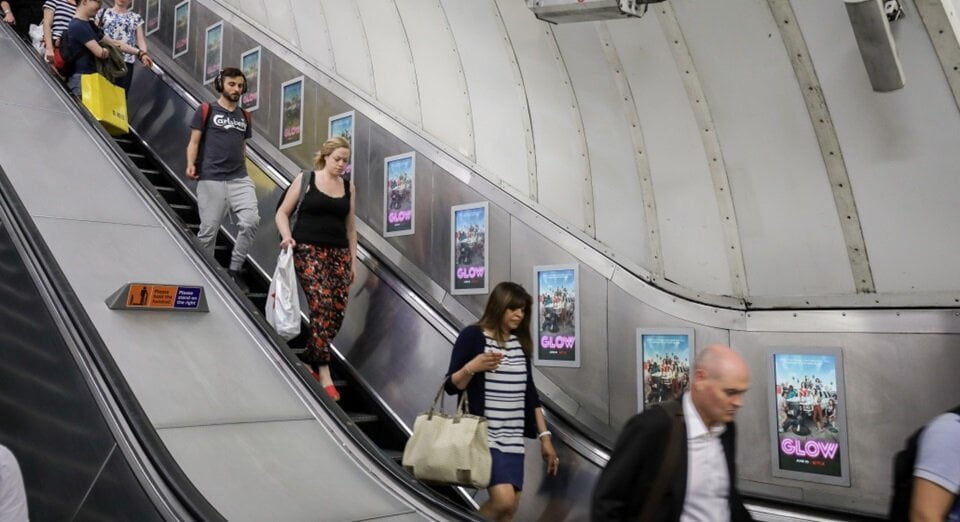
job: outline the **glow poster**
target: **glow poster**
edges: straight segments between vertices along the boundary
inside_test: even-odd
[[[384,231],[383,235],[387,237],[413,234],[415,214],[414,204],[415,184],[415,153],[411,152],[404,154],[388,157],[384,161],[385,185],[384,204],[385,210]]]
[[[281,128],[279,149],[282,149],[301,144],[303,140],[303,102],[304,76],[285,82],[281,86]]]
[[[689,385],[691,377],[691,368],[693,360],[693,329],[668,330],[640,328],[637,332],[637,354],[642,376],[638,385],[638,405],[642,404],[644,410],[649,406],[679,398]]]
[[[328,137],[343,137],[350,145],[351,154],[350,163],[347,167],[344,176],[348,181],[352,173],[352,169],[354,161],[354,145],[353,141],[355,133],[355,112],[351,111],[330,117],[328,121]]]
[[[242,54],[240,61],[242,70],[246,79],[247,91],[241,98],[241,107],[246,110],[251,111],[255,110],[259,108],[260,77],[261,57],[261,47],[257,47]]]
[[[579,274],[578,265],[534,266],[535,302],[534,316],[536,349],[533,363],[542,366],[580,367],[579,322],[578,296],[579,292]]]
[[[450,294],[484,294],[488,292],[488,247],[487,242],[488,220],[488,204],[485,202],[476,204],[462,205],[452,207],[452,242],[451,263],[452,269]]]
[[[801,479],[821,481],[826,478],[833,478],[847,484],[846,455],[846,440],[840,350],[833,353],[822,353],[822,349],[812,353],[794,352],[774,353],[772,358],[771,402],[774,406],[774,475]]]
[[[160,15],[161,9],[160,0],[146,0],[145,17],[145,35],[149,35],[157,31],[160,26]]]
[[[187,53],[189,49],[190,0],[184,0],[175,6],[174,13],[173,58],[175,58]]]
[[[223,22],[221,21],[206,28],[205,35],[204,74],[204,85],[213,82],[219,74],[222,64],[222,60]]]

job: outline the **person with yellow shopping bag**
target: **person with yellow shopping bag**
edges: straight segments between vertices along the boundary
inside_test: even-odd
[[[101,45],[101,41],[112,44],[125,53],[138,56],[146,68],[151,64],[149,56],[129,44],[104,37],[102,33],[91,21],[101,6],[100,0],[81,0],[77,5],[75,17],[71,21],[65,33],[69,36],[60,36],[65,40],[61,42],[61,53],[68,62],[67,67],[68,76],[67,85],[73,95],[79,98],[82,94],[81,79],[82,75],[97,73],[97,67],[96,60],[109,58],[109,50]]]

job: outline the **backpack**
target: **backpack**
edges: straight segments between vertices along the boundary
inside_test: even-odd
[[[894,455],[893,496],[890,507],[889,520],[894,522],[909,521],[909,517],[913,488],[913,473],[918,450],[919,439],[926,426],[924,426],[913,433],[905,442],[905,448]],[[960,415],[960,404],[953,409],[946,412]]]
[[[69,30],[67,27],[61,34],[57,44],[54,50],[55,55],[54,60],[54,65],[61,74],[70,77],[73,73],[74,62],[79,58],[80,54],[85,51],[85,47],[75,48],[71,44]],[[103,37],[103,31],[92,22],[87,21],[93,27],[98,43]]]
[[[200,172],[200,167],[202,163],[204,142],[205,142],[205,132],[209,122],[210,116],[212,112],[211,108],[211,104],[207,102],[203,102],[200,107],[201,111],[201,118],[202,122],[200,130],[201,130],[201,139],[198,148],[196,159],[196,170],[199,175]],[[244,109],[240,108],[248,125],[248,129],[252,123],[252,117],[250,113]]]

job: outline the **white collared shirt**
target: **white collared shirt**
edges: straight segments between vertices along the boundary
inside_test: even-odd
[[[729,504],[728,500],[730,484],[730,480],[720,436],[725,432],[725,426],[721,425],[708,430],[701,418],[692,401],[690,392],[683,394],[682,404],[687,434],[687,481],[681,522],[728,522],[730,518]]]

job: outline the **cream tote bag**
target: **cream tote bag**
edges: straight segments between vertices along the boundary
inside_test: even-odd
[[[443,384],[429,410],[416,418],[412,435],[405,447],[402,460],[403,467],[412,473],[416,479],[424,482],[456,485],[481,489],[488,486],[491,473],[491,457],[487,435],[487,418],[466,413],[468,406],[466,390],[461,395],[456,412],[452,417],[442,412]]]

